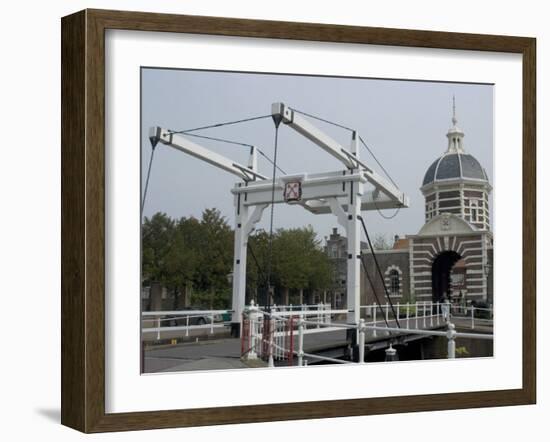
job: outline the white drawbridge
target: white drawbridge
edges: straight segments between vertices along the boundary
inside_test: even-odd
[[[395,186],[382,177],[359,158],[359,133],[353,129],[349,146],[343,146],[284,103],[273,103],[271,113],[277,129],[281,122],[305,137],[343,163],[346,168],[330,172],[286,175],[271,179],[259,173],[257,169],[257,149],[251,146],[249,161],[246,166],[218,154],[192,141],[183,133],[177,133],[161,127],[153,127],[150,131],[150,139],[154,148],[159,142],[205,161],[242,179],[231,190],[234,196],[235,216],[235,229],[233,275],[232,320],[235,331],[238,331],[245,302],[247,246],[249,236],[262,217],[264,211],[270,204],[287,203],[297,204],[314,214],[333,214],[346,233],[347,241],[347,295],[348,323],[358,324],[360,317],[360,211],[408,207],[408,198]]]

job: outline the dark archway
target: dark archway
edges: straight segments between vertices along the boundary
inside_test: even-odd
[[[432,267],[432,296],[433,302],[439,302],[443,301],[444,297],[450,298],[450,285],[451,287],[450,275],[452,268],[461,257],[459,254],[453,251],[445,251],[438,255],[433,262]]]

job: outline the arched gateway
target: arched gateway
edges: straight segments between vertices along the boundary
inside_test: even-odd
[[[490,232],[478,230],[465,220],[454,214],[444,213],[435,217],[424,226],[417,235],[410,236],[410,254],[411,266],[414,270],[411,276],[411,291],[418,301],[441,301],[444,297],[455,299],[462,297],[474,300],[487,300],[487,270],[490,259],[488,251],[492,244],[492,236]],[[459,274],[463,277],[459,284],[454,284],[451,277],[457,263],[461,264]]]
[[[389,273],[392,268],[399,268],[401,281],[399,291],[389,291],[394,302],[423,301],[441,301],[444,296],[456,300],[487,301],[492,304],[492,258],[493,238],[490,221],[489,196],[492,190],[488,174],[476,158],[467,152],[464,141],[465,133],[458,127],[453,98],[452,125],[447,133],[447,149],[426,169],[420,189],[425,200],[425,223],[416,235],[396,236],[392,249],[377,251],[377,258],[383,269],[388,269],[386,286],[391,288]],[[364,250],[364,265],[372,275],[375,270],[370,250]],[[373,290],[363,282],[364,302],[368,304],[375,302]],[[375,280],[375,292],[384,293],[384,287]]]

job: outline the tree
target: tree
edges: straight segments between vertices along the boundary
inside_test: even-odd
[[[142,257],[143,279],[150,281],[154,281],[165,282],[167,275],[166,264],[165,260],[171,246],[173,235],[174,221],[164,213],[156,213],[151,219],[145,218],[142,228]]]
[[[174,224],[173,220],[164,213],[156,213],[151,219],[145,218],[142,228],[142,283],[152,287],[155,283],[161,286],[165,286],[169,279],[169,274],[166,263],[167,256],[172,244]],[[148,309],[151,309],[153,301],[153,293],[150,294]],[[160,297],[154,301],[160,303]]]
[[[228,307],[231,291],[227,276],[232,269],[233,257],[233,232],[226,220],[217,209],[207,209],[203,212],[200,224],[200,232],[198,236],[198,240],[200,249],[199,259],[198,259],[200,270],[197,274],[195,280],[198,290],[203,293],[201,299],[210,301],[205,303],[211,306]]]
[[[196,277],[200,260],[200,248],[197,239],[200,234],[200,225],[199,220],[192,218],[182,218],[177,222],[173,231],[173,237],[171,242],[171,246],[166,257],[167,287],[172,290],[174,298],[173,309],[176,310],[189,304],[189,298],[195,277]],[[180,300],[182,293],[184,298],[182,306]]]
[[[142,230],[142,281],[143,285],[159,284],[169,290],[173,297],[173,308],[176,310],[190,303],[194,306],[220,309],[230,307],[231,288],[227,275],[233,270],[233,248],[234,232],[218,209],[206,209],[199,220],[192,217],[174,220],[163,213],[157,213],[151,219],[145,218]],[[281,229],[274,232],[271,261],[270,284],[282,292],[285,304],[289,301],[290,291],[298,291],[302,297],[305,290],[310,292],[330,288],[332,271],[331,264],[312,227]],[[247,282],[248,296],[263,304],[267,301],[267,275],[270,264],[270,237],[261,229],[249,238],[247,266]]]
[[[381,233],[376,233],[372,242],[375,250],[389,250],[393,247],[390,240],[388,240],[385,234]]]

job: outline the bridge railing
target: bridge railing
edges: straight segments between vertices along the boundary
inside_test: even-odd
[[[213,334],[215,329],[223,328],[227,325],[224,321],[223,317],[229,315],[232,310],[177,310],[173,311],[150,311],[142,312],[142,334],[156,334],[156,340],[161,340],[161,333],[182,331],[183,332],[180,336],[188,337],[190,331],[197,330],[203,330],[208,333]]]
[[[367,326],[372,326],[373,334],[376,337],[381,328],[379,324],[387,325],[393,322],[399,322],[399,325],[407,329],[423,329],[437,327],[441,326],[450,316],[450,304],[437,302],[425,301],[412,303],[402,303],[398,302],[392,305],[388,303],[379,305],[375,304],[361,306],[362,317],[365,317]]]
[[[464,320],[469,322],[471,329],[475,329],[476,325],[487,326],[492,326],[494,317],[493,308],[489,307],[478,307],[474,305],[453,305],[451,309],[452,316],[456,318],[461,318]]]
[[[448,341],[448,358],[455,358],[455,338],[493,339],[493,334],[469,333],[456,332],[455,325],[451,322],[452,314],[452,307],[450,303],[435,303],[428,301],[394,305],[395,316],[394,316],[390,305],[367,305],[360,308],[365,311],[365,317],[360,319],[358,324],[319,320],[319,310],[295,310],[273,309],[267,311],[253,304],[244,310],[241,339],[241,356],[249,359],[262,358],[272,367],[275,361],[286,360],[291,366],[296,356],[298,366],[307,365],[307,358],[321,360],[334,363],[356,363],[304,352],[304,336],[309,333],[327,332],[342,329],[357,330],[358,354],[357,363],[364,363],[366,332],[370,330],[374,338],[380,332],[386,337],[397,337],[404,334],[409,334],[446,337]],[[348,310],[322,310],[329,315],[348,313]],[[399,321],[399,327],[391,325],[396,316]],[[447,330],[436,330],[443,325]]]

